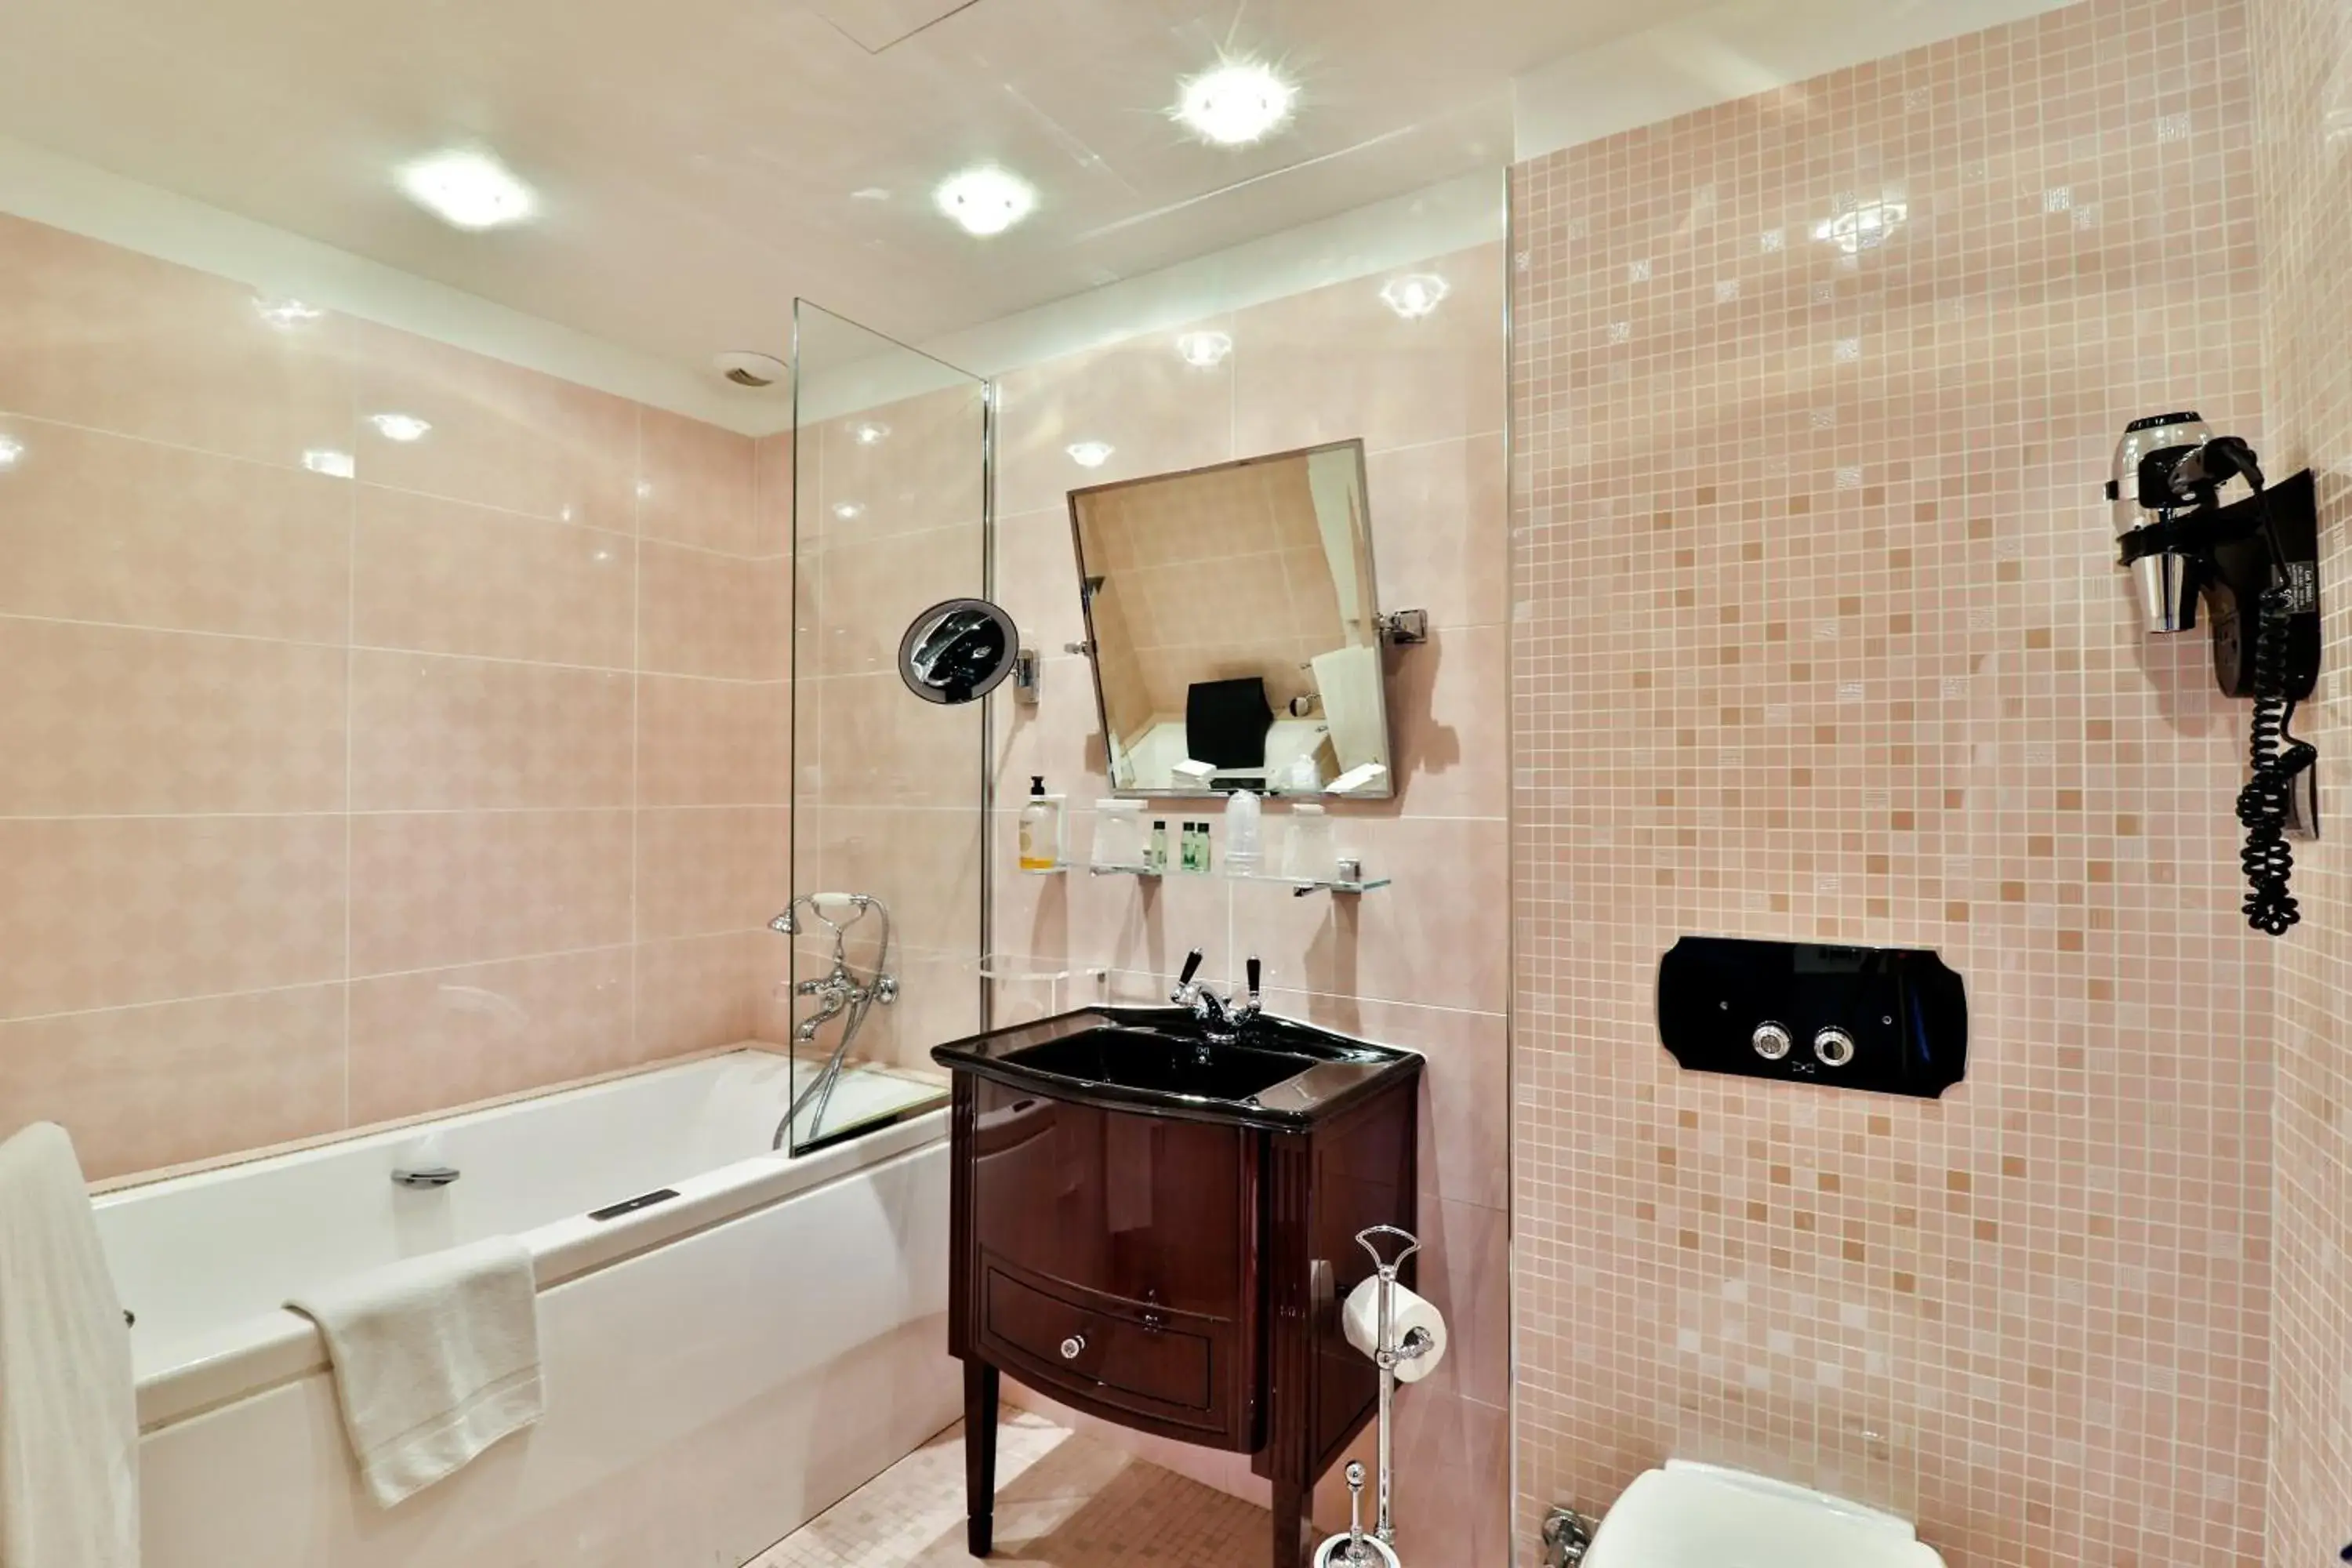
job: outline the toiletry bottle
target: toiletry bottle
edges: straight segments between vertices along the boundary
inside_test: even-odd
[[[1063,798],[1046,794],[1043,775],[1033,775],[1029,797],[1022,811],[1019,822],[1018,867],[1025,872],[1049,872],[1061,866]]]
[[[1146,857],[1146,865],[1155,873],[1165,874],[1169,868],[1169,838],[1167,824],[1164,819],[1155,819],[1150,829]]]
[[[1257,875],[1263,865],[1260,800],[1255,792],[1241,788],[1230,795],[1225,820],[1227,837],[1225,862],[1228,876],[1247,877]]]
[[[1203,820],[1198,824],[1197,848],[1197,871],[1207,875],[1212,869],[1213,822]]]

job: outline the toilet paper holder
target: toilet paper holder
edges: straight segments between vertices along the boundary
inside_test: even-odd
[[[1399,1568],[1391,1512],[1393,1467],[1391,1413],[1399,1365],[1429,1354],[1435,1342],[1426,1331],[1417,1326],[1401,1338],[1395,1333],[1394,1309],[1401,1265],[1422,1248],[1416,1236],[1397,1226],[1378,1224],[1356,1234],[1356,1240],[1372,1258],[1378,1286],[1378,1331],[1372,1358],[1378,1370],[1376,1510],[1373,1531],[1368,1536],[1362,1529],[1361,1497],[1366,1474],[1360,1462],[1351,1462],[1345,1474],[1350,1495],[1350,1530],[1326,1539],[1313,1554],[1313,1568]],[[1402,1243],[1390,1256],[1383,1247]]]

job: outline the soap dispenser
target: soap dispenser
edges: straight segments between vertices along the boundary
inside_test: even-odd
[[[1018,867],[1024,872],[1049,872],[1061,868],[1062,858],[1064,797],[1046,794],[1043,775],[1033,775],[1030,794],[1019,818]]]

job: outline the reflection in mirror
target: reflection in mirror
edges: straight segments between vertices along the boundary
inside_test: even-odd
[[[1271,794],[1385,798],[1393,793],[1380,622],[1375,597],[1362,444],[1349,442],[1072,492],[1070,504],[1097,699],[1114,794],[1147,795],[1254,790]]]
[[[907,687],[924,700],[943,705],[967,703],[988,694],[1013,670],[1018,634],[1007,613],[991,602],[974,598],[958,598],[931,606],[915,616],[902,638],[898,657],[899,674]]]

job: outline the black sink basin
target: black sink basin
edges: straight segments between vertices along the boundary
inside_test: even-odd
[[[1156,1032],[1106,1026],[1050,1039],[1011,1051],[1000,1059],[1008,1065],[1092,1084],[1233,1102],[1245,1101],[1261,1091],[1304,1073],[1315,1065],[1312,1058],[1243,1046],[1193,1042]]]
[[[1055,1100],[1142,1110],[1186,1120],[1294,1129],[1316,1124],[1398,1078],[1418,1074],[1422,1058],[1411,1052],[1373,1045],[1295,1020],[1261,1016],[1244,1022],[1238,1043],[1211,1042],[1198,1019],[1181,1009],[1104,1006],[1084,1009],[933,1047],[932,1058],[943,1066]]]

